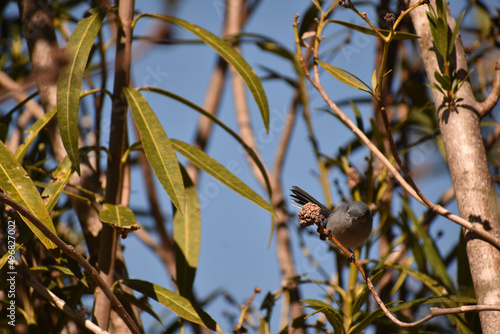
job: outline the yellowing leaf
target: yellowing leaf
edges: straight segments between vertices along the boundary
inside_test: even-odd
[[[121,234],[121,237],[125,239],[129,233],[134,231],[140,228],[140,227],[137,223],[135,216],[133,212],[130,208],[124,206],[120,206],[108,203],[103,204],[103,209],[99,213],[99,217],[102,222],[106,223],[111,226]]]
[[[57,234],[50,216],[46,208],[36,187],[22,166],[17,162],[15,158],[5,145],[4,143],[0,141],[0,187],[5,193],[9,197],[13,199],[35,215],[55,234]],[[57,249],[57,246],[32,224],[30,220],[21,215],[27,225],[40,240],[44,244],[47,249],[52,250]]]
[[[345,70],[341,69],[319,60],[316,60],[319,65],[338,80],[345,84],[350,86],[367,92],[373,95],[372,89],[365,83],[357,77]]]
[[[158,119],[144,97],[136,90],[129,88],[124,88],[124,93],[132,112],[133,117],[138,129],[145,154],[155,173],[166,192],[177,209],[183,214],[185,205],[185,192],[182,177],[177,158],[169,139]]]
[[[274,213],[272,206],[225,167],[204,152],[184,142],[175,139],[171,139],[171,142],[175,150],[182,154],[198,167],[222,183],[242,196],[248,199],[271,213]]]
[[[167,289],[155,284],[145,281],[133,279],[127,279],[120,282],[139,292],[157,301],[174,312],[182,318],[206,327],[216,332],[223,333],[218,324],[206,313],[199,307],[194,307],[189,300]]]

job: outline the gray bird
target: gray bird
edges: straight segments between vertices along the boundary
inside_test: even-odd
[[[372,219],[370,208],[365,203],[358,201],[352,201],[338,206],[332,211],[330,210],[306,192],[297,186],[293,186],[291,190],[293,194],[291,196],[293,201],[301,205],[311,202],[319,206],[322,214],[326,218],[322,226],[337,239],[344,247],[352,249],[360,247],[369,237],[372,229]]]

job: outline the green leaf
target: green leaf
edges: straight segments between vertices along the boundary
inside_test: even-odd
[[[329,20],[326,22],[330,22],[342,25],[350,29],[352,29],[368,35],[379,37],[379,35],[370,27],[363,26],[355,24],[348,22],[337,20]],[[420,38],[420,36],[413,34],[399,31],[395,31],[394,40],[412,40]],[[389,34],[391,30],[378,29],[386,38]]]
[[[174,234],[173,232],[176,260],[176,271],[177,275],[176,280],[177,286],[180,294],[187,298],[191,298],[192,291],[198,262],[201,238],[201,218],[200,207],[198,198],[196,188],[189,176],[182,166],[181,170],[183,177],[186,193],[186,208],[183,216],[176,212],[173,221]],[[175,149],[175,144],[173,140],[172,141]]]
[[[372,74],[371,81],[372,91],[376,91],[378,84],[377,76],[376,74],[377,70],[375,69]]]
[[[66,156],[56,169],[52,175],[52,179],[42,193],[42,198],[45,203],[48,212],[51,212],[57,203],[58,200],[66,185],[73,174],[74,170],[71,169],[72,163],[69,157],[70,156]]]
[[[319,65],[338,80],[345,84],[350,86],[367,92],[373,95],[373,92],[370,87],[357,77],[347,71],[340,68],[335,67],[327,63],[323,62],[319,60],[316,60]]]
[[[235,175],[225,167],[201,150],[184,142],[175,139],[171,139],[171,142],[175,150],[187,158],[198,167],[237,193],[271,213],[274,213],[272,206],[268,203],[260,196],[243,182]]]
[[[134,231],[140,228],[137,222],[134,214],[132,210],[128,207],[116,205],[108,203],[104,203],[103,208],[99,213],[99,219],[104,223],[108,224],[120,233],[122,238],[126,238],[129,233]]]
[[[464,78],[459,80],[460,81],[457,89],[455,92],[456,92],[461,89],[461,88],[465,82],[467,82],[468,77],[469,77],[473,70],[473,69],[469,71]]]
[[[465,12],[465,11],[461,13],[461,14],[457,20],[450,40],[448,51],[448,54],[450,57],[454,48],[456,39],[458,34],[462,19],[463,19]]]
[[[30,234],[26,233],[25,233],[16,238],[13,250],[12,248],[5,252],[3,256],[0,259],[0,271],[8,261],[10,255],[13,255],[21,248],[24,243],[28,238],[28,236],[32,236]],[[3,238],[7,240],[7,242],[4,243],[8,245],[8,235],[8,234],[5,234]],[[5,224],[9,224],[8,221],[10,220],[6,220]],[[14,252],[11,254],[10,251]]]
[[[365,302],[369,295],[371,295],[367,285],[364,285],[362,292],[355,298],[354,305],[353,305],[351,314],[356,314],[361,308],[361,307]],[[379,281],[384,273],[384,270],[381,269],[374,273],[375,274],[370,275],[371,280],[374,285]],[[389,253],[386,258],[387,259],[389,255]]]
[[[24,132],[28,134],[25,138],[24,143],[19,146],[14,155],[17,161],[20,163],[23,161],[24,157],[31,145],[35,140],[41,130],[50,122],[57,112],[57,108],[53,108],[41,118],[38,120]]]
[[[88,60],[89,54],[95,39],[100,29],[106,13],[102,10],[92,9],[89,16],[81,19],[70,38],[66,47],[65,53],[69,61],[68,65],[63,68],[59,74],[57,93],[58,122],[64,146],[72,162],[74,168],[80,175],[78,141],[78,119],[80,96],[81,91],[83,74]]]
[[[435,89],[442,93],[442,94],[446,96],[446,94],[442,89],[441,87],[436,85],[437,84],[424,84],[427,86],[433,89]]]
[[[408,308],[418,305],[440,303],[452,302],[457,303],[471,303],[472,299],[460,296],[450,295],[446,296],[435,296],[427,297],[416,299],[393,306],[391,306],[398,302],[387,303],[386,306],[392,313]],[[350,334],[354,334],[361,333],[368,325],[373,324],[375,319],[379,318],[385,315],[381,308],[378,308],[362,319],[359,323],[352,327]]]
[[[439,52],[443,57],[446,61],[448,58],[448,52],[447,54],[449,41],[448,40],[448,28],[447,21],[439,20],[437,22],[437,39],[434,39],[434,42]]]
[[[241,76],[247,85],[259,108],[263,122],[267,132],[269,132],[269,109],[267,97],[264,90],[261,82],[252,68],[238,52],[225,41],[208,31],[187,21],[177,18],[169,16],[157,14],[143,14],[143,16],[152,17],[175,24],[189,31],[199,37],[202,41],[210,46],[223,58],[234,67]]]
[[[51,265],[47,266],[34,266],[29,268],[30,273],[36,275],[43,273],[47,273],[55,271],[57,271],[63,274],[70,276],[75,276],[75,274],[68,268],[64,266],[58,265]]]
[[[160,182],[172,201],[176,208],[183,214],[186,200],[184,187],[177,157],[172,147],[171,143],[158,119],[144,97],[136,90],[129,88],[124,88],[124,93],[129,105],[140,135],[144,151],[147,158]]]
[[[448,54],[447,51],[448,45],[447,24],[440,19],[432,16],[431,12],[426,12],[429,21],[431,33],[436,50],[446,61]]]
[[[364,132],[364,125],[362,116],[360,111],[356,104],[351,100],[349,102],[356,118],[356,124],[359,129],[363,132]]]
[[[174,312],[182,318],[192,322],[206,327],[216,332],[223,333],[218,324],[207,314],[201,309],[192,305],[189,300],[167,289],[155,284],[145,281],[133,279],[127,279],[120,282],[139,292],[157,301]]]
[[[447,21],[446,10],[446,4],[445,0],[436,0],[437,14],[438,19],[442,20],[446,22]]]
[[[35,215],[55,234],[57,234],[54,225],[37,189],[32,181],[22,166],[18,162],[3,142],[0,142],[0,187],[6,195],[13,199]],[[49,239],[28,219],[20,215],[27,225],[45,246],[48,250],[54,250],[58,247]]]
[[[266,51],[276,55],[290,61],[295,62],[295,54],[284,45],[278,41],[273,39],[268,36],[262,34],[250,33],[240,33],[238,36],[240,43],[246,41],[241,39],[243,37],[251,38],[255,40],[254,44],[264,51]]]
[[[341,313],[330,305],[324,302],[317,300],[309,299],[301,300],[301,302],[306,303],[305,307],[313,308],[317,311],[322,312],[326,317],[328,321],[332,326],[334,330],[334,333],[343,333],[343,317]]]
[[[225,124],[212,114],[197,105],[186,99],[180,96],[168,91],[155,87],[148,87],[145,90],[154,92],[171,98],[193,109],[208,118],[223,129],[237,141],[245,150],[258,167],[266,183],[266,187],[270,197],[272,193],[270,182],[266,169],[253,149],[247,145],[243,139],[235,132]],[[275,215],[274,210],[271,214]]]
[[[381,308],[379,307],[368,315],[363,318],[360,322],[355,325],[349,330],[349,334],[354,334],[363,333],[363,330],[369,325],[373,323],[375,319],[379,318],[385,315],[385,314]],[[389,302],[391,303],[386,303],[385,306],[390,310],[390,306],[398,302]]]
[[[136,298],[132,293],[128,293],[128,291],[122,290],[118,290],[115,288],[119,285],[115,284],[117,285],[113,285],[113,291],[117,296],[121,302],[126,301],[126,302],[136,306],[142,310],[149,314],[154,318],[160,323],[163,328],[164,326],[162,320],[149,304],[145,301],[141,299]]]
[[[434,74],[435,79],[438,81],[441,87],[444,91],[448,91],[450,88],[450,79],[448,76],[444,75],[437,71],[435,71]]]
[[[403,204],[409,217],[413,222],[416,229],[417,234],[423,242],[423,246],[422,249],[425,255],[428,264],[431,268],[434,274],[441,282],[450,294],[457,292],[447,271],[447,269],[442,257],[437,249],[433,240],[423,228],[420,223],[415,216],[409,206],[408,202],[402,198]]]

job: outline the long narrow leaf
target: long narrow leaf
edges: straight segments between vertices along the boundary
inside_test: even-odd
[[[409,217],[413,222],[416,229],[417,234],[423,242],[423,246],[422,249],[424,253],[428,263],[432,269],[434,274],[441,282],[445,286],[449,294],[456,293],[455,287],[447,271],[447,269],[442,257],[436,247],[434,242],[430,236],[424,230],[420,223],[416,218],[409,206],[408,202],[403,198],[403,204]]]
[[[312,308],[318,311],[323,313],[333,328],[335,333],[343,333],[343,317],[341,313],[330,305],[322,301],[310,299],[300,300],[307,305],[303,306],[305,307]]]
[[[181,168],[186,192],[186,210],[183,216],[176,212],[173,219],[174,231],[174,238],[176,261],[177,285],[180,295],[190,299],[197,268],[200,248],[201,236],[201,218],[200,207],[198,198],[196,188],[184,168]]]
[[[465,12],[466,11],[462,12],[458,19],[457,18],[456,24],[451,37],[448,50],[448,54],[450,57],[455,46],[455,42],[458,34],[462,19],[463,19]]]
[[[57,108],[53,108],[41,118],[38,120],[24,132],[28,134],[25,139],[24,143],[19,146],[14,155],[17,161],[21,163],[24,157],[31,145],[35,140],[41,130],[50,122],[57,112]]]
[[[124,88],[124,93],[129,105],[140,135],[144,151],[147,158],[160,182],[172,201],[176,208],[183,214],[185,206],[185,192],[182,177],[177,158],[169,139],[158,119],[146,100],[138,91],[130,88]]]
[[[330,22],[342,25],[346,27],[360,32],[366,34],[374,36],[379,36],[372,28],[355,24],[348,22],[337,20],[327,20]],[[399,31],[395,31],[394,40],[412,40],[420,38],[420,36],[413,34]],[[388,36],[390,32],[389,30],[379,29],[379,30],[384,36]]]
[[[223,58],[234,67],[241,76],[249,88],[259,108],[263,122],[267,132],[269,131],[269,109],[267,97],[260,80],[252,68],[238,52],[225,41],[208,31],[187,21],[177,18],[169,16],[157,14],[143,14],[143,16],[152,17],[175,24],[189,31],[199,37],[202,41],[210,46]]]
[[[61,71],[59,75],[57,94],[58,117],[58,121],[64,146],[72,162],[74,168],[80,175],[79,160],[80,162],[78,147],[78,119],[80,95],[82,84],[83,73],[85,69],[91,48],[100,29],[106,12],[92,8],[91,15],[80,20],[69,40],[65,52],[69,62]]]
[[[345,84],[350,86],[367,92],[373,94],[372,89],[364,82],[354,75],[345,70],[341,69],[319,60],[316,60],[319,65],[338,80]]]
[[[74,172],[71,168],[72,164],[69,156],[66,156],[56,169],[52,175],[52,179],[42,193],[42,197],[45,203],[48,212],[51,212],[55,206],[66,185]]]
[[[53,233],[57,234],[50,216],[35,185],[22,166],[17,162],[15,158],[5,145],[0,140],[0,188],[9,196],[38,217]],[[30,222],[30,220],[21,215],[22,219],[45,246],[48,250],[54,250],[58,247]]]
[[[207,314],[202,310],[193,306],[189,300],[167,289],[155,284],[145,281],[133,279],[128,279],[126,280],[122,280],[122,283],[139,292],[157,301],[174,312],[182,318],[189,321],[202,325],[216,332],[222,333],[222,331],[217,323]]]
[[[272,213],[273,209],[272,206],[225,167],[201,150],[179,140],[171,139],[171,142],[175,150],[182,154],[198,167],[237,193],[258,205],[259,206]]]
[[[112,291],[116,294],[120,301],[125,301],[137,307],[143,311],[144,311],[150,315],[164,328],[165,328],[163,323],[160,317],[153,309],[150,305],[149,305],[147,300],[140,299],[136,297],[133,293],[130,293],[126,291],[120,290],[117,291],[115,290]],[[114,285],[115,288],[118,285]]]
[[[396,302],[387,303],[386,305],[390,312],[395,312],[418,305],[438,303],[454,302],[455,303],[469,303],[473,302],[473,299],[467,297],[452,295],[445,296],[437,296],[427,297],[416,299],[406,302],[401,303],[397,305],[394,305]],[[373,324],[374,320],[385,315],[381,308],[377,308],[352,328],[349,333],[354,334],[361,333],[368,325]]]

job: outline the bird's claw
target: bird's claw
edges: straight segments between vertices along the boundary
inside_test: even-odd
[[[325,231],[328,233],[324,233],[322,232],[326,230],[323,228],[318,227],[317,231],[320,235],[320,240],[326,240],[326,238],[329,234],[330,236],[331,231],[327,230]]]
[[[353,251],[350,248],[349,250],[351,254],[351,255],[352,256],[348,257],[347,262],[350,263],[351,263],[355,262],[356,258],[355,260],[355,255]]]

